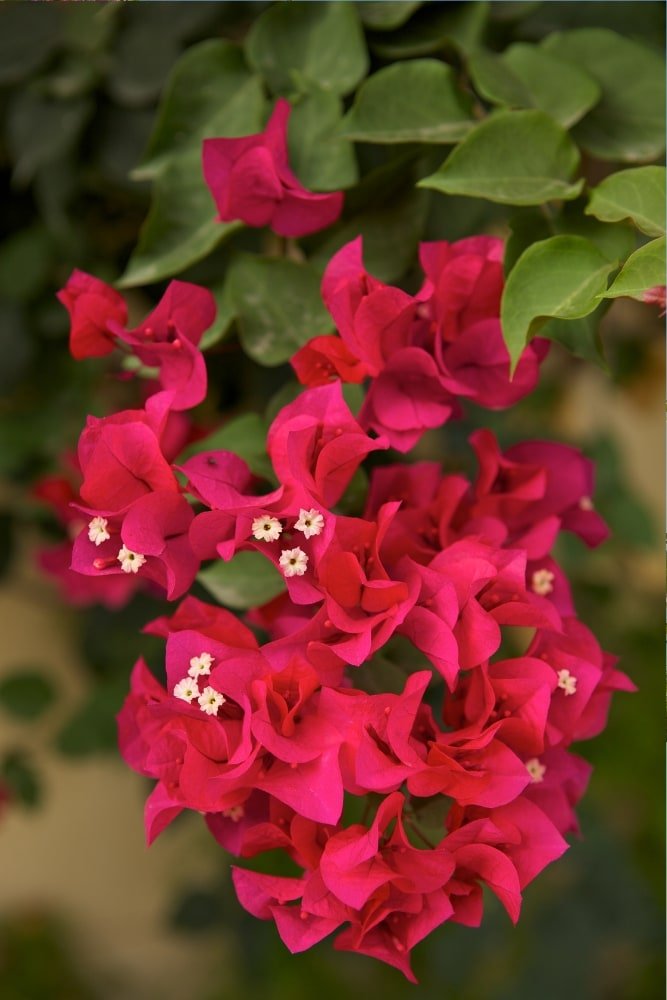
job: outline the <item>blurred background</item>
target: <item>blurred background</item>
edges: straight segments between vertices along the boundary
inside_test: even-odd
[[[67,316],[54,297],[74,265],[112,282],[123,271],[148,208],[150,187],[128,177],[147,143],[162,88],[176,59],[189,45],[208,37],[240,38],[263,3],[8,3],[0,6],[0,151],[2,240],[0,244],[0,710],[0,994],[3,1000],[226,1000],[240,996],[276,1000],[376,995],[457,1000],[647,1000],[662,996],[663,825],[662,788],[663,675],[659,658],[663,569],[659,536],[662,501],[663,326],[656,307],[618,299],[601,322],[605,362],[580,359],[554,344],[537,393],[506,414],[469,410],[465,420],[424,441],[420,454],[472,472],[465,438],[476,426],[491,425],[505,446],[521,438],[549,437],[574,443],[598,462],[596,504],[613,529],[612,540],[594,553],[570,539],[558,554],[572,579],[579,614],[640,688],[638,694],[617,696],[606,733],[578,751],[596,766],[581,812],[582,839],[529,889],[517,929],[491,900],[481,931],[445,926],[414,953],[418,988],[371,960],[334,952],[328,942],[301,956],[288,956],[273,928],[242,912],[229,885],[228,860],[196,815],[180,818],[149,851],[144,847],[142,811],[147,785],[121,762],[116,751],[114,717],[126,690],[129,671],[139,652],[159,663],[160,643],[139,635],[140,626],[163,610],[161,601],[143,593],[118,610],[101,607],[38,568],[63,542],[63,488],[48,477],[62,476],[86,415],[137,404],[137,385],[112,375],[105,361],[77,364],[67,355]],[[664,8],[660,3],[494,3],[487,9],[490,37],[536,38],[558,28],[602,24],[662,49]],[[260,408],[288,377],[287,368],[264,369],[245,358],[232,335],[211,362],[217,412],[225,416]],[[507,233],[503,207],[477,202],[433,196],[426,225],[429,238],[455,239],[476,232]],[[164,286],[128,293],[131,307],[141,314]],[[210,272],[222,261],[213,254],[205,263]],[[428,4],[428,8],[461,8],[460,4]]]

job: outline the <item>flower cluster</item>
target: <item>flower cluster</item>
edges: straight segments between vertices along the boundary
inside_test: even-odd
[[[212,138],[204,141],[202,159],[204,177],[218,208],[218,220],[222,222],[240,220],[251,226],[268,226],[277,234],[286,237],[300,237],[324,229],[339,218],[343,205],[342,192],[319,194],[309,191],[302,185],[289,166],[287,146],[287,128],[291,110],[289,102],[282,98],[278,100],[263,133],[237,138]]]
[[[459,413],[460,398],[494,410],[510,406],[535,388],[540,364],[548,349],[548,341],[535,337],[524,349],[515,372],[510,379],[510,357],[502,336],[499,315],[503,282],[503,241],[490,237],[473,237],[451,244],[440,242],[420,244],[420,262],[426,278],[416,296],[384,284],[366,272],[363,262],[361,237],[343,247],[329,262],[322,285],[323,298],[336,323],[340,336],[317,336],[294,356],[292,364],[303,385],[318,386],[336,377],[345,382],[360,382],[370,376],[372,381],[359,417],[363,426],[386,436],[393,447],[403,452],[412,449],[426,429],[438,427]]]
[[[76,273],[60,295],[72,317],[72,352],[78,357],[99,355],[119,344],[159,370],[160,386],[142,408],[88,421],[79,442],[80,495],[75,506],[83,524],[74,544],[72,568],[94,579],[150,579],[180,603],[174,613],[152,622],[145,630],[167,640],[164,684],[139,660],[119,720],[120,750],[131,768],[157,782],[145,806],[149,843],[185,808],[203,813],[216,841],[241,860],[281,849],[294,865],[291,877],[233,868],[239,902],[259,919],[272,919],[289,950],[301,951],[336,931],[335,948],[372,955],[412,978],[410,949],[444,921],[479,925],[484,885],[498,896],[513,922],[518,919],[523,888],[567,847],[563,836],[578,829],[575,811],[591,769],[570,747],[602,731],[613,691],[633,688],[576,615],[567,578],[551,554],[560,531],[573,532],[591,547],[603,541],[608,530],[593,506],[593,466],[580,452],[558,443],[530,441],[503,451],[487,429],[471,435],[479,469],[474,480],[444,472],[436,462],[372,464],[365,504],[355,517],[340,507],[356,472],[371,453],[410,449],[426,429],[442,425],[466,398],[489,407],[506,407],[534,387],[545,344],[532,340],[512,380],[499,322],[503,246],[483,238],[422,246],[423,288],[414,296],[382,284],[364,271],[359,239],[342,248],[327,267],[322,294],[341,336],[314,339],[292,361],[306,388],[275,416],[266,441],[276,481],[265,483],[232,451],[204,450],[178,463],[169,421],[203,399],[207,374],[197,342],[214,315],[209,293],[176,281],[141,327],[128,332],[121,297],[96,279]],[[229,217],[243,177],[257,180],[250,218],[263,225],[292,204],[290,191],[271,209],[257,205],[268,189],[269,152],[279,150],[277,178],[290,187],[273,129],[285,113],[278,108],[265,134],[206,146],[204,163],[221,171],[220,217]],[[188,594],[202,561],[232,561],[239,551],[260,554],[283,585],[278,597],[240,617]],[[357,418],[345,403],[341,382],[367,380],[366,398]]]

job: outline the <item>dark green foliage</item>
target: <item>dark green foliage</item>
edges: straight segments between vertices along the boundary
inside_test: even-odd
[[[28,666],[19,668],[13,673],[0,680],[0,706],[6,711],[12,715],[25,720],[32,720],[41,715],[52,703],[56,695],[52,682],[44,673]]]

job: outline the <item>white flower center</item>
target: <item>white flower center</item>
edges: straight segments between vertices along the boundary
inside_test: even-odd
[[[96,516],[88,524],[88,539],[97,546],[110,539],[110,535],[108,531],[108,522],[106,518],[100,516]]]
[[[198,703],[203,712],[209,715],[217,715],[219,707],[226,702],[225,696],[208,685],[201,693],[198,699]]]
[[[145,563],[146,559],[144,555],[131,551],[124,544],[118,553],[117,558],[121,565],[121,569],[126,573],[132,573],[136,574]]]
[[[532,589],[535,593],[541,596],[546,596],[554,591],[553,582],[556,574],[545,568],[534,571],[531,580]]]
[[[237,805],[222,811],[222,815],[230,819],[235,823],[239,822],[244,817],[244,807],[241,805]]]
[[[298,547],[291,549],[283,550],[280,557],[279,562],[285,577],[301,576],[306,573],[308,562],[308,556]]]
[[[324,518],[321,512],[316,509],[305,510],[300,508],[299,518],[294,525],[295,529],[303,533],[307,539],[311,537],[320,535],[324,527]]]
[[[541,763],[538,758],[533,758],[525,762],[525,766],[530,776],[532,783],[540,783],[544,780],[544,776],[547,770],[546,766]]]
[[[196,680],[186,677],[177,683],[173,690],[173,695],[177,698],[185,701],[189,703],[200,694]]]
[[[588,496],[582,496],[579,501],[578,505],[580,509],[586,511],[590,511],[594,509],[594,504],[592,499]]]
[[[253,520],[251,528],[252,534],[255,539],[259,541],[263,540],[269,542],[276,541],[282,533],[283,528],[281,522],[275,517],[264,515]]]
[[[576,676],[572,675],[568,669],[562,669],[557,672],[558,681],[557,686],[564,691],[566,696],[573,695],[576,693],[577,685],[577,680]]]
[[[189,668],[188,673],[191,677],[196,678],[202,675],[206,675],[210,674],[211,667],[213,663],[213,658],[209,652],[203,652],[198,656],[192,657],[189,662]]]

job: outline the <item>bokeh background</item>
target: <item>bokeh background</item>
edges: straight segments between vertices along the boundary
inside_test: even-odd
[[[575,540],[560,549],[582,617],[640,687],[638,694],[617,696],[606,733],[579,751],[596,765],[589,792],[580,810],[583,838],[526,892],[523,918],[515,929],[491,898],[481,931],[445,926],[415,952],[418,988],[370,960],[334,953],[328,942],[297,958],[287,955],[272,925],[260,923],[241,911],[230,887],[227,858],[195,815],[181,818],[147,851],[141,814],[147,786],[121,762],[115,748],[114,716],[126,688],[129,670],[140,651],[159,660],[159,645],[138,635],[139,626],[162,610],[159,600],[142,596],[125,609],[72,608],[36,566],[45,542],[63,537],[50,511],[34,498],[34,482],[62,467],[62,453],[74,447],[85,414],[127,405],[133,387],[111,375],[104,362],[76,364],[67,356],[67,316],[53,296],[74,265],[112,281],[122,272],[147,211],[149,188],[129,177],[146,144],[164,82],[181,51],[205,37],[240,38],[263,3],[6,3],[0,6],[0,548],[0,872],[0,996],[5,1000],[289,1000],[368,997],[467,1000],[648,1000],[662,996],[663,803],[662,792],[663,675],[658,657],[663,575],[658,535],[662,505],[662,322],[655,307],[619,299],[604,318],[601,329],[607,367],[574,357],[555,344],[537,392],[507,414],[468,413],[466,421],[424,441],[421,456],[438,456],[451,468],[471,468],[465,438],[475,426],[491,424],[504,445],[526,437],[552,437],[576,444],[598,461],[597,506],[613,528],[613,539],[593,554]],[[665,7],[660,3],[494,3],[483,5],[490,39],[539,38],[558,28],[603,25],[662,49]],[[264,369],[245,359],[232,337],[212,363],[219,408],[226,416],[261,408],[287,377],[286,369]],[[498,206],[456,199],[439,212],[435,195],[428,224],[430,238],[456,238],[479,231],[506,232]],[[130,292],[131,305],[141,313],[161,288]],[[427,8],[461,8],[460,4],[427,4]]]

